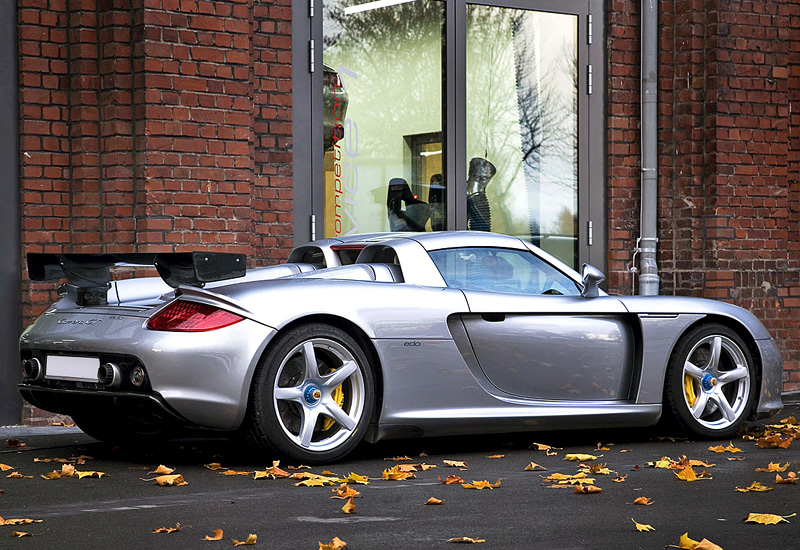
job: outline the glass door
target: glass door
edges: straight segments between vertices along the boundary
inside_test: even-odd
[[[398,1],[328,0],[323,9],[323,53],[324,237],[333,237],[355,233],[441,230],[447,227],[443,164],[443,99],[442,95],[445,9],[444,2],[431,0]]]
[[[571,265],[577,264],[578,192],[578,98],[577,45],[578,19],[577,15],[468,4],[466,10],[466,148],[468,162],[466,183],[468,228],[514,235],[541,247]]]

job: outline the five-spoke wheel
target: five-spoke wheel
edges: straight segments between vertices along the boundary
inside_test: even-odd
[[[279,337],[273,344],[263,359],[254,379],[250,420],[251,438],[263,446],[272,448],[295,459],[311,463],[329,462],[340,458],[351,451],[363,436],[373,410],[373,374],[368,358],[357,342],[344,331],[328,325],[311,324],[295,328]]]
[[[678,344],[672,357],[667,375],[666,392],[667,404],[671,409],[674,417],[682,427],[704,437],[729,437],[742,425],[747,418],[753,405],[756,376],[753,361],[747,346],[735,332],[722,325],[710,324],[699,326],[685,335]]]

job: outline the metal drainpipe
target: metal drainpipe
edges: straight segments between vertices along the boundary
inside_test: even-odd
[[[636,251],[639,255],[639,295],[659,295],[659,278],[656,260],[657,250],[657,206],[658,202],[657,175],[657,122],[658,60],[657,56],[658,36],[658,0],[642,0],[641,23],[641,163],[641,203],[640,236],[637,242]]]

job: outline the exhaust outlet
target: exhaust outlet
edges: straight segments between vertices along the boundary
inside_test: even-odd
[[[120,386],[122,378],[122,374],[120,368],[115,363],[105,363],[100,366],[98,372],[98,378],[101,383],[110,388],[115,388]]]
[[[22,369],[23,375],[26,380],[37,381],[43,378],[44,370],[40,361],[36,358],[31,358],[22,360]]]

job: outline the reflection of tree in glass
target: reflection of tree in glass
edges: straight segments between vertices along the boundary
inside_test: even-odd
[[[335,1],[325,3],[323,42],[325,62],[337,67],[341,64],[359,75],[357,80],[344,77],[350,99],[349,116],[358,121],[360,134],[368,134],[371,128],[385,139],[370,140],[369,150],[364,152],[373,158],[385,158],[390,155],[394,161],[395,149],[402,144],[402,135],[437,131],[441,131],[443,32],[444,7],[441,2],[423,0],[346,15],[344,11],[345,6],[355,3]]]
[[[547,183],[575,189],[575,156],[577,132],[576,115],[576,64],[574,38],[561,45],[543,44],[536,19],[541,13],[470,5],[467,22],[468,36],[468,143],[471,147],[467,155],[482,154],[498,166],[498,177],[490,190],[495,202],[505,203],[506,226],[493,229],[513,233],[522,232],[524,226],[535,239],[540,233],[540,179],[544,177]],[[563,159],[543,166],[542,157]],[[565,169],[558,169],[558,164],[564,165]]]

